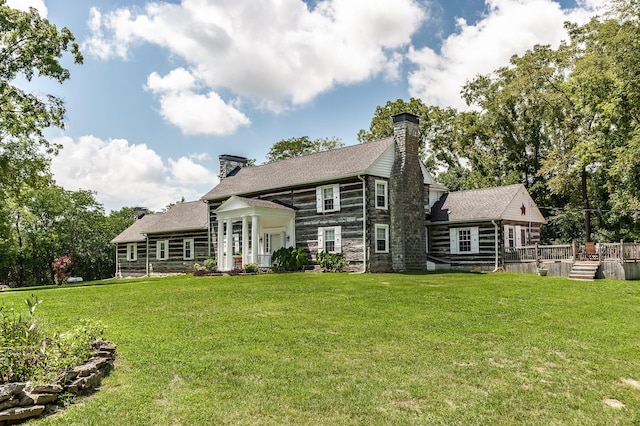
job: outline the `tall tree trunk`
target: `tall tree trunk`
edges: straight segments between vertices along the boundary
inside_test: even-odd
[[[585,215],[585,242],[591,241],[591,212],[587,190],[587,173],[586,168],[583,168],[581,175],[582,196]]]

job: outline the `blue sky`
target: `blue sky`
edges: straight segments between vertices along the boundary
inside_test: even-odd
[[[510,56],[527,50],[537,43],[556,45],[566,36],[562,26],[563,21],[586,22],[607,0],[334,0],[317,1],[287,0],[180,0],[151,2],[136,0],[6,0],[11,7],[35,7],[54,24],[70,28],[83,49],[84,65],[74,65],[66,58],[72,78],[62,85],[37,79],[25,86],[28,90],[55,94],[66,100],[66,129],[49,131],[49,137],[64,147],[51,164],[56,182],[68,189],[92,189],[107,211],[140,204],[157,210],[182,198],[196,200],[217,183],[219,154],[243,155],[262,162],[273,143],[292,136],[339,137],[348,145],[357,143],[357,131],[368,127],[376,106],[400,98],[418,97],[428,104],[466,108],[459,96],[460,87],[469,79],[507,64]]]

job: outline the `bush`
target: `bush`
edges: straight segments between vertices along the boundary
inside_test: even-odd
[[[272,266],[275,271],[300,271],[308,262],[308,257],[306,252],[301,248],[297,248],[292,247],[286,248],[283,247],[275,251],[272,255]]]
[[[54,272],[54,278],[57,285],[64,283],[71,275],[71,270],[73,266],[73,255],[74,254],[70,253],[66,256],[62,256],[55,259],[51,264],[51,266]]]
[[[244,272],[247,273],[257,273],[259,270],[259,265],[256,263],[248,263],[244,265]]]
[[[32,295],[25,302],[28,308],[28,316],[19,315],[13,310],[5,311],[4,307],[0,307],[0,383],[21,381],[33,381],[37,383],[54,379],[66,370],[81,364],[89,358],[94,348],[94,343],[102,338],[103,328],[100,323],[83,321],[69,333],[57,334],[52,338],[45,337],[45,333],[39,329],[34,318],[35,308],[43,301]]]
[[[317,260],[323,271],[328,272],[342,272],[349,264],[344,255],[342,254],[324,252],[320,252],[317,256]]]
[[[217,269],[217,259],[213,257],[210,257],[205,260],[203,264],[205,268],[209,271],[216,271]]]

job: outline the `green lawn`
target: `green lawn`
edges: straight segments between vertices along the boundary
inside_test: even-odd
[[[56,415],[31,423],[41,425],[105,425],[312,424],[317,425],[384,424],[640,424],[640,283],[608,280],[582,282],[556,278],[509,274],[367,275],[299,273],[295,274],[223,277],[182,277],[109,282],[105,285],[41,289],[35,293],[45,301],[37,310],[37,317],[64,330],[82,318],[100,320],[106,325],[106,337],[118,345],[119,361],[99,392]],[[18,306],[29,292],[0,293],[0,304]],[[607,400],[619,400],[625,407],[612,409]]]

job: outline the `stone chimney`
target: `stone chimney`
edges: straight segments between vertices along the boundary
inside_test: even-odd
[[[139,207],[133,207],[133,215],[135,220],[141,219],[143,217],[147,214],[148,214],[148,209],[149,208],[137,206]]]
[[[220,169],[220,173],[219,177],[221,181],[222,180],[227,177],[233,176],[242,168],[246,166],[247,162],[247,158],[239,156],[229,155],[224,154],[219,156]]]
[[[425,198],[425,186],[419,158],[419,118],[411,113],[401,113],[393,117],[395,152],[395,158],[389,182],[389,207],[391,219],[390,231],[392,262],[393,271],[426,270],[426,227],[424,202]]]

